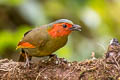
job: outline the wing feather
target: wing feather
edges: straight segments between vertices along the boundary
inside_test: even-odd
[[[18,43],[17,49],[20,48],[32,48],[39,47],[42,46],[40,47],[44,46],[47,42],[48,40],[48,35],[46,27],[47,28],[46,26],[42,27],[39,27],[26,32],[24,35],[23,39]],[[43,45],[43,44],[44,44],[44,45]]]

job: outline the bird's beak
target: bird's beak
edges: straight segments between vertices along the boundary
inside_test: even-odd
[[[75,31],[81,31],[81,26],[77,25],[78,24],[73,24],[71,28],[70,29],[70,30]]]

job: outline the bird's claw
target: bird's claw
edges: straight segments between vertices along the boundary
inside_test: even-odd
[[[61,60],[60,62],[59,57],[58,59],[56,54],[51,54],[50,56],[49,54],[50,60],[53,59],[55,60],[55,64],[57,64],[57,65],[61,63]]]

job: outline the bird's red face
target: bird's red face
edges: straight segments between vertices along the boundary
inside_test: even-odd
[[[52,28],[48,30],[48,33],[54,38],[58,37],[67,36],[74,30],[82,30],[80,29],[81,27],[79,25],[67,23],[55,23],[57,24],[53,24]]]

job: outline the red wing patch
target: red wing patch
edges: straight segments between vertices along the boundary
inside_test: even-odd
[[[21,48],[34,48],[36,47],[28,42],[19,42],[19,43],[16,49]]]

